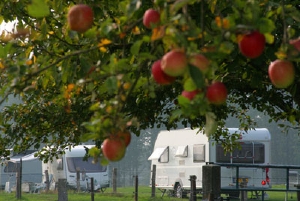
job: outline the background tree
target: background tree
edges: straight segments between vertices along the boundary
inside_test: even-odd
[[[78,144],[85,141],[93,140],[100,147],[101,142],[120,130],[129,130],[139,136],[140,130],[155,126],[164,126],[168,129],[176,128],[179,123],[187,126],[205,128],[206,134],[218,140],[222,134],[224,138],[224,146],[230,145],[231,138],[221,130],[229,116],[237,117],[240,127],[246,129],[253,128],[254,124],[246,112],[250,107],[268,114],[271,121],[287,120],[292,127],[297,127],[299,120],[299,54],[297,42],[290,44],[292,39],[297,39],[300,31],[299,26],[300,16],[298,3],[294,1],[239,1],[184,0],[170,1],[159,0],[153,1],[130,0],[108,1],[97,0],[91,1],[33,1],[4,1],[0,3],[1,20],[5,22],[16,20],[16,25],[10,33],[3,32],[1,36],[0,59],[1,77],[0,81],[3,100],[11,94],[20,95],[22,103],[6,107],[1,116],[3,136],[0,140],[0,151],[5,157],[7,148],[12,148],[17,152],[33,147],[38,148],[45,144],[53,147],[52,154],[58,153],[56,149]],[[187,59],[186,70],[171,84],[161,85],[156,83],[151,72],[152,64],[163,57],[166,53],[174,50],[183,52]],[[273,85],[268,74],[268,65],[276,59],[291,61],[295,69],[295,77],[293,83],[285,88],[278,88]],[[83,2],[92,9],[94,16],[93,26],[84,33],[71,30],[67,17],[70,7]],[[226,104],[215,104],[206,95],[209,86],[216,81],[225,84],[228,94]],[[241,41],[255,31],[263,35],[264,41],[261,54],[257,55],[258,47],[241,48]],[[148,8],[153,8],[160,13],[159,23],[146,28],[143,23],[143,15]],[[209,68],[204,71],[189,59],[196,53],[204,55],[209,61]],[[198,91],[192,99],[181,95],[183,91]],[[92,153],[96,156],[101,156],[101,151],[95,149]],[[44,155],[46,161],[50,155]],[[169,73],[174,75],[174,69]]]

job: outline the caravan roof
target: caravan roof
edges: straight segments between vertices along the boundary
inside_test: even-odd
[[[197,141],[206,141],[208,140],[207,136],[201,131],[199,132],[198,133],[199,129],[194,129],[186,128],[184,129],[180,129],[168,131],[166,130],[162,131],[158,134],[157,139],[155,145],[155,147],[161,147],[168,146],[171,144],[175,146],[182,146],[188,144],[193,143]]]
[[[22,157],[22,161],[26,161],[35,160],[39,158],[34,156],[37,151],[34,152],[33,152],[29,154],[26,155],[20,154],[16,156],[12,157],[10,157],[12,158],[8,161],[16,163],[17,162],[19,162]]]
[[[197,129],[183,128],[185,129],[180,129],[168,131],[166,130],[162,131],[158,134],[157,139],[155,143],[156,148],[160,147],[162,148],[170,145],[171,144],[174,146],[182,146],[188,144],[194,143],[198,141],[204,142],[209,140],[207,136],[201,130]],[[271,139],[271,135],[267,128],[257,128],[254,130],[249,130],[246,132],[237,128],[228,128],[229,132],[229,133],[233,134],[234,133],[241,134],[241,136],[240,140],[247,141],[270,141]]]
[[[232,134],[234,133],[241,134],[241,136],[240,140],[247,141],[270,141],[271,139],[271,135],[267,128],[255,128],[255,130],[249,130],[246,132],[237,128],[228,128],[229,132]]]

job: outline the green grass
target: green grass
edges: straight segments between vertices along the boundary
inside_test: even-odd
[[[111,187],[109,188],[103,193],[95,192],[94,199],[96,201],[100,200],[119,201],[134,201],[134,187],[129,187],[123,188],[117,188],[117,193],[113,195]],[[190,199],[181,199],[170,197],[167,194],[163,197],[161,197],[161,192],[158,190],[156,190],[156,197],[151,198],[151,188],[143,186],[138,188],[138,201],[178,201],[180,200],[187,201]],[[58,196],[57,192],[53,192],[45,193],[41,192],[43,193],[35,194],[22,193],[21,201],[58,201]],[[91,194],[83,192],[79,193],[72,191],[68,191],[68,201],[91,201]],[[280,201],[285,200],[286,193],[284,192],[269,191],[268,193],[269,197],[268,201]],[[0,194],[0,201],[4,201],[8,200],[13,201],[17,201],[15,192],[11,193],[7,193],[2,191]],[[288,200],[297,201],[297,192],[288,193]],[[248,200],[252,200],[250,191],[248,193]],[[231,199],[231,201],[236,201],[240,199]],[[200,197],[196,200],[202,200]],[[225,195],[222,197],[226,197]]]

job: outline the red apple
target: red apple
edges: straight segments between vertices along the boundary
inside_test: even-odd
[[[158,60],[154,62],[152,66],[151,70],[153,77],[156,82],[156,83],[164,85],[169,84],[170,84],[175,81],[176,78],[174,77],[172,77],[168,75],[162,71],[161,64],[161,60]]]
[[[291,85],[293,82],[295,78],[295,70],[293,65],[292,62],[285,60],[280,60],[278,59],[270,63],[268,70],[269,77],[273,85],[278,88],[285,88]]]
[[[299,52],[300,52],[300,36],[299,38],[290,40],[289,43],[293,46],[294,46],[295,49]]]
[[[146,28],[150,29],[153,27],[151,26],[157,25],[160,21],[160,13],[157,11],[153,9],[149,9],[145,11],[143,18],[143,23]]]
[[[193,54],[195,55],[191,55],[189,60],[190,64],[191,64],[197,67],[204,73],[208,71],[210,62],[204,55],[200,54]]]
[[[207,87],[206,96],[206,97],[211,104],[220,105],[225,103],[227,98],[227,89],[225,85],[221,82],[216,82]]]
[[[197,89],[196,90],[190,91],[183,90],[181,95],[189,99],[189,100],[193,100],[196,95],[201,91]]]
[[[124,140],[115,136],[111,136],[111,137],[105,139],[102,145],[102,152],[105,158],[110,161],[117,161],[121,160],[124,156],[126,151],[126,145],[124,141]]]
[[[171,50],[171,51],[165,54],[162,59],[161,64],[162,70],[168,75],[174,77],[180,76],[184,74],[187,68],[187,58],[185,52],[178,50]]]
[[[68,18],[68,24],[71,30],[76,31],[80,33],[84,33],[85,32],[92,27],[93,23],[93,13],[92,9],[88,5],[82,4],[78,4],[76,5],[71,7],[68,13],[67,20]]]
[[[264,35],[257,31],[254,31],[249,34],[247,34],[243,36],[239,43],[239,48],[242,54],[247,57],[250,58],[254,58],[259,57],[262,53],[264,49],[265,45],[265,39]]]
[[[123,130],[125,131],[120,131],[117,133],[117,137],[121,139],[125,142],[126,147],[130,144],[131,140],[131,135],[129,131],[127,130]]]

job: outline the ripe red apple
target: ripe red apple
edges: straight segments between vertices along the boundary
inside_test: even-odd
[[[154,79],[156,82],[157,83],[163,85],[170,84],[175,81],[176,78],[168,75],[162,70],[161,65],[161,60],[158,60],[154,62],[151,69],[152,75]]]
[[[244,35],[240,41],[239,44],[239,48],[242,54],[247,57],[250,58],[255,58],[261,55],[264,49],[265,45],[265,39],[264,35],[257,31],[254,31],[249,34]]]
[[[293,46],[294,46],[295,49],[299,52],[300,52],[300,36],[299,38],[290,40],[289,43]]]
[[[181,95],[189,99],[189,100],[193,100],[196,95],[201,91],[197,89],[196,90],[190,91],[183,90]]]
[[[85,32],[92,27],[93,23],[93,13],[92,9],[88,5],[82,4],[78,4],[71,7],[68,13],[67,20],[68,18],[68,24],[71,30],[76,31],[80,33],[84,33]]]
[[[127,130],[123,130],[125,131],[118,131],[117,133],[117,137],[121,139],[125,142],[126,147],[130,144],[131,140],[131,135],[129,131]]]
[[[112,137],[107,138],[103,141],[102,148],[102,152],[105,158],[109,160],[110,161],[117,161],[121,160],[124,156],[126,151],[126,145],[124,141],[124,140],[115,136],[110,136]]]
[[[150,29],[153,27],[151,26],[157,25],[160,21],[160,13],[157,11],[153,9],[149,9],[145,11],[143,18],[143,23],[146,28]]]
[[[187,68],[188,60],[186,56],[185,52],[184,52],[180,50],[171,50],[162,57],[161,66],[163,71],[168,75],[174,77],[180,76],[184,74]]]
[[[193,54],[195,55],[191,55],[189,61],[191,64],[197,67],[204,73],[208,71],[210,62],[204,55],[200,54]]]
[[[292,63],[292,62],[285,60],[280,60],[278,59],[270,63],[268,70],[269,77],[273,85],[278,88],[285,88],[291,85],[293,82],[295,78],[295,71],[294,66]]]
[[[206,96],[206,97],[211,104],[220,105],[225,103],[227,98],[227,89],[225,85],[221,82],[216,82],[207,87]]]

